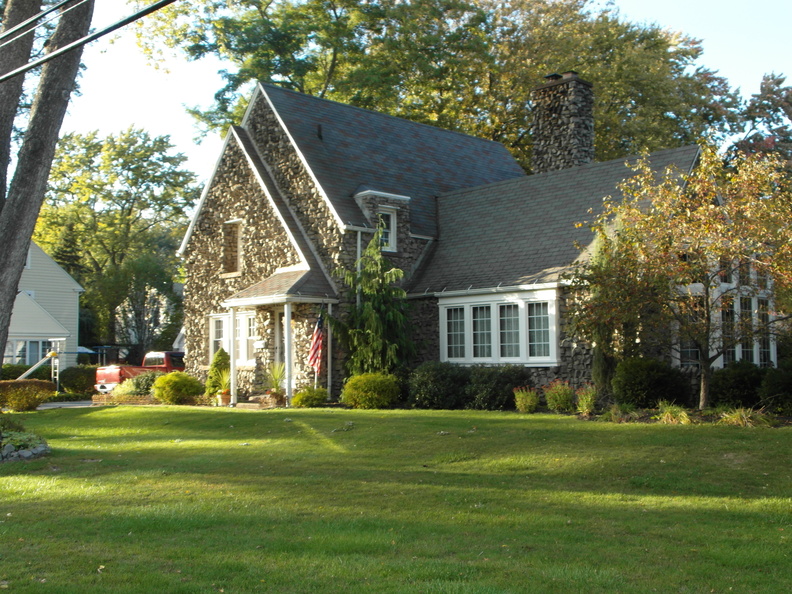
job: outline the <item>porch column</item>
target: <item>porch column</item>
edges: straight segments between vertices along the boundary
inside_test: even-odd
[[[291,322],[292,316],[292,304],[287,301],[284,306],[284,352],[285,375],[287,405],[290,405],[293,391],[292,383],[293,375],[293,345],[292,326]]]
[[[230,378],[231,404],[237,404],[237,361],[236,352],[237,348],[236,339],[236,326],[237,322],[236,315],[236,307],[230,307],[229,339],[230,371]]]

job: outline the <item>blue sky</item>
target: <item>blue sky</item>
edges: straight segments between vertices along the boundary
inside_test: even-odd
[[[222,139],[209,137],[199,144],[194,140],[198,133],[190,116],[185,113],[184,106],[209,107],[214,93],[223,85],[218,73],[219,63],[191,63],[173,58],[158,70],[148,65],[136,47],[131,29],[125,31],[112,43],[104,37],[87,48],[83,58],[87,68],[81,81],[82,96],[74,98],[62,132],[86,132],[97,129],[103,134],[116,133],[134,124],[156,135],[169,135],[179,151],[191,157],[188,165],[203,181],[209,175],[219,155]],[[787,74],[792,85],[792,45],[789,41],[792,18],[792,0],[615,0],[614,4],[629,21],[652,23],[702,39],[704,51],[700,64],[718,71],[747,96],[758,91],[762,75],[769,72]],[[93,25],[98,29],[132,12],[123,0],[99,0]]]

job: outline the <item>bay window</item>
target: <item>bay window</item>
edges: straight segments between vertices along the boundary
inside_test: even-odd
[[[555,291],[551,289],[498,295],[449,297],[440,300],[441,328],[441,360],[468,364],[483,363],[517,363],[541,365],[557,365],[556,296]]]

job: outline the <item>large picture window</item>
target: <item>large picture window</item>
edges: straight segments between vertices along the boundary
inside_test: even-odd
[[[443,299],[440,304],[441,324],[441,360],[462,363],[518,363],[542,365],[557,364],[556,297],[554,289],[530,292],[505,294],[495,299],[470,296]]]
[[[243,311],[237,314],[234,330],[233,351],[238,365],[244,365],[255,358],[255,343],[259,336],[254,312]],[[230,354],[230,314],[219,314],[209,318],[209,356],[210,360],[221,347]]]

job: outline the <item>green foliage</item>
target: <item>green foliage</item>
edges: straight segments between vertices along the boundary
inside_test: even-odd
[[[403,278],[403,272],[393,266],[381,253],[382,226],[380,225],[358,261],[355,270],[344,272],[344,279],[350,290],[349,295],[350,301],[357,302],[344,320],[330,319],[341,342],[348,354],[345,364],[350,375],[366,373],[392,373],[409,362],[415,351],[411,336],[405,291],[394,284]]]
[[[467,389],[467,406],[474,409],[489,410],[512,410],[515,406],[513,388],[520,386],[532,386],[532,377],[530,372],[527,368],[516,365],[507,365],[505,366],[474,366],[470,368],[470,379]]]
[[[125,380],[113,389],[112,393],[113,397],[136,396],[147,396],[152,395],[154,385],[157,379],[165,374],[159,371],[148,371]]]
[[[348,379],[342,391],[341,398],[342,403],[353,408],[364,409],[371,409],[388,408],[394,406],[400,397],[400,388],[398,380],[394,375],[381,373],[366,373],[353,376]]]
[[[221,347],[215,353],[209,367],[205,388],[205,395],[212,397],[224,389],[228,389],[228,385],[223,385],[222,371],[230,371],[230,355]]]
[[[523,413],[535,413],[540,403],[540,395],[537,389],[526,386],[520,386],[513,389],[515,400],[515,406],[518,412]]]
[[[82,395],[91,394],[94,390],[94,386],[96,383],[96,371],[99,366],[91,365],[79,365],[64,369],[60,374],[59,379],[61,389],[68,393]]]
[[[642,408],[650,408],[656,406],[661,399],[671,402],[684,401],[687,388],[685,380],[680,371],[663,362],[648,358],[632,358],[619,362],[612,384],[614,398],[620,404],[628,404]]]
[[[413,408],[438,409],[458,409],[465,408],[467,404],[467,395],[466,388],[470,378],[470,368],[446,362],[429,361],[422,364],[410,373],[408,380],[409,391],[408,402]]]
[[[738,407],[729,410],[723,413],[718,421],[719,424],[743,427],[770,427],[774,424],[772,418],[760,411],[755,410],[751,408]]]
[[[283,388],[286,377],[286,370],[285,363],[281,362],[272,362],[267,369],[267,379],[270,389],[275,392],[281,394],[283,393]]]
[[[198,397],[204,394],[205,388],[200,381],[185,373],[176,371],[166,374],[156,379],[153,385],[153,395],[158,401],[168,404],[191,404],[195,402]]]
[[[65,266],[86,289],[81,298],[82,306],[90,309],[97,326],[91,329],[95,339],[107,343],[136,341],[140,354],[150,349],[173,317],[179,315],[180,301],[172,288],[180,266],[174,252],[186,226],[186,213],[197,196],[194,174],[181,168],[187,158],[181,154],[170,154],[173,147],[168,136],[154,137],[142,130],[133,128],[102,138],[95,132],[66,134],[60,139],[50,177],[46,202],[42,208],[33,238],[41,247]]]
[[[588,417],[594,414],[597,408],[598,394],[597,388],[594,385],[588,384],[576,390],[575,394],[576,402],[576,409],[578,414]]]
[[[8,432],[25,432],[24,425],[19,421],[10,415],[0,412],[0,434],[4,434]]]
[[[658,413],[655,418],[662,424],[686,425],[691,423],[691,420],[687,412],[682,406],[663,400],[658,402]]]
[[[216,94],[216,103],[210,110],[193,112],[208,128],[223,129],[239,121],[250,81],[265,82],[502,142],[528,170],[531,162],[531,111],[524,106],[527,91],[543,83],[545,74],[577,69],[596,88],[596,159],[603,160],[694,142],[707,131],[726,136],[731,130],[741,103],[725,79],[697,63],[703,52],[698,40],[656,25],[631,23],[607,6],[597,7],[583,0],[517,0],[497,1],[451,0],[360,1],[286,0],[264,5],[248,1],[232,3],[205,2],[201,10],[178,3],[147,17],[145,42],[151,49],[157,39],[181,49],[192,59],[213,55],[236,65],[225,74],[227,84]]]
[[[724,405],[734,407],[753,407],[759,403],[759,390],[765,376],[765,370],[748,361],[737,361],[713,372],[710,383],[710,398],[712,406]]]
[[[45,443],[45,440],[40,436],[36,434],[28,432],[7,431],[2,433],[2,437],[0,439],[0,446],[4,446],[7,444],[13,445],[16,450],[25,449],[30,449]]]
[[[605,410],[598,420],[606,422],[621,423],[627,423],[635,421],[640,418],[640,412],[636,410],[634,405],[627,403],[614,403]]]
[[[326,389],[320,388],[307,387],[297,393],[292,397],[291,406],[298,408],[309,408],[322,407],[327,405],[328,397],[328,393]]]
[[[575,396],[574,391],[568,382],[560,380],[553,380],[550,384],[543,388],[544,395],[548,408],[554,412],[563,413],[570,413],[575,411]]]
[[[763,406],[778,413],[786,415],[792,415],[792,358],[781,362],[777,368],[767,369],[761,386],[758,393],[761,402]]]
[[[6,407],[12,411],[21,412],[33,411],[50,397],[56,390],[55,385],[49,381],[34,379],[25,379],[21,380],[0,381],[0,407]]]
[[[2,373],[0,376],[0,380],[15,380],[28,370],[31,366],[19,364],[2,364]],[[46,381],[51,379],[51,368],[49,364],[45,364],[34,371],[27,379],[38,379]]]

